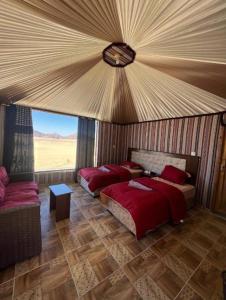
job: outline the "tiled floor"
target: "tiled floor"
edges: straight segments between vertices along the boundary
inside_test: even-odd
[[[201,209],[193,209],[185,223],[176,227],[165,225],[139,241],[122,225],[115,218],[102,208],[97,199],[93,199],[78,186],[72,185],[74,191],[71,202],[71,219],[55,223],[54,213],[49,213],[48,188],[41,189],[40,197],[42,201],[41,212],[43,244],[43,250],[39,256],[18,264],[0,272],[0,299],[65,299],[115,299],[119,300],[148,299],[209,299],[223,299],[221,271],[226,268],[226,221],[219,218]]]

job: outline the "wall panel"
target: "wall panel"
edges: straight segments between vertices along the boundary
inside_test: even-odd
[[[196,155],[200,156],[200,167],[198,179],[198,185],[197,198],[204,206],[210,208],[213,197],[214,187],[217,179],[217,175],[219,168],[219,159],[222,146],[223,132],[223,128],[220,124],[220,115],[210,115],[197,117],[174,119],[134,124],[124,126],[107,123],[101,123],[100,130],[100,137],[98,145],[98,164],[117,163],[126,159],[127,153],[129,147],[143,149],[191,155],[191,152],[196,152]]]

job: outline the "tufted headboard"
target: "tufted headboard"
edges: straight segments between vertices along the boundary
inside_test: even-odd
[[[199,157],[195,156],[186,155],[170,153],[152,151],[129,148],[128,153],[128,160],[134,161],[134,162],[138,163],[143,166],[145,170],[149,170],[157,174],[160,174],[166,165],[172,165],[182,170],[189,172],[192,176],[191,180],[191,184],[195,185],[198,171],[199,161]]]

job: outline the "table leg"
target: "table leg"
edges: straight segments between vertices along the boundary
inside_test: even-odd
[[[56,198],[52,191],[50,189],[50,211],[55,209],[56,207]]]

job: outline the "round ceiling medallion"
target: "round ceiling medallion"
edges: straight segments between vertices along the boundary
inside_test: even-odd
[[[133,62],[135,58],[136,53],[130,46],[125,43],[113,43],[103,50],[103,60],[110,65],[114,67],[124,67],[129,64]]]

